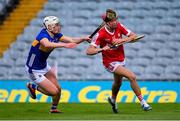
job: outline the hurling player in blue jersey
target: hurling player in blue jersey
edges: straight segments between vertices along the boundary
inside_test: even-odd
[[[26,64],[26,68],[28,75],[30,79],[33,83],[29,82],[27,85],[28,90],[31,97],[31,98],[36,99],[36,90],[37,90],[49,96],[52,96],[52,106],[50,110],[50,113],[60,113],[61,111],[57,109],[57,106],[59,102],[61,94],[61,88],[57,80],[56,75],[52,68],[48,65],[47,61],[48,55],[52,52],[54,48],[74,48],[80,43],[84,41],[90,41],[90,38],[87,36],[88,37],[71,38],[73,37],[64,36],[61,32],[60,34],[61,28],[60,22],[58,18],[54,16],[48,16],[46,17],[45,17],[43,22],[45,27],[40,32],[32,43],[32,44]]]

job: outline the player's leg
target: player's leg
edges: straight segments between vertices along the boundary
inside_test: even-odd
[[[38,83],[35,83],[38,85],[36,85],[36,89],[32,86],[36,84],[32,84],[30,85],[34,90],[38,89],[37,90],[44,94],[49,95],[47,96],[52,96],[52,101],[53,99],[52,106],[50,112],[51,113],[58,113],[62,112],[58,110],[57,107],[60,97],[60,91],[57,87],[53,82],[46,78],[44,80]]]
[[[56,86],[58,85],[57,80],[54,76],[54,75],[51,70],[51,68],[48,64],[45,69],[39,70],[31,70],[31,72],[30,74],[28,70],[27,72],[29,73],[27,73],[33,83],[28,83],[28,85],[27,86],[30,93],[30,96],[34,99],[36,99],[36,96],[35,91],[37,90],[49,96],[52,96],[53,98],[53,104],[56,105],[55,107],[57,107],[58,101],[59,103],[60,95],[61,91],[60,86]],[[61,111],[56,110],[55,109],[55,113]],[[54,80],[56,81],[53,81]]]
[[[112,96],[110,97],[108,97],[108,102],[111,104],[113,112],[116,113],[118,113],[118,109],[116,103],[116,98],[118,94],[120,88],[122,84],[122,76],[119,75],[114,73],[114,81],[112,87]]]
[[[59,94],[59,90],[58,89],[50,80],[46,78],[46,79],[41,82],[36,85],[38,85],[37,90],[46,95],[51,96],[55,96]]]
[[[119,74],[117,75],[121,75],[125,77],[130,80],[131,87],[138,98],[139,99],[142,106],[145,111],[151,110],[152,109],[146,102],[143,98],[141,92],[141,91],[136,79],[136,75],[131,71],[124,67],[120,65],[115,69],[114,73]]]
[[[116,74],[121,75],[125,77],[130,80],[130,83],[132,88],[136,95],[141,95],[140,87],[139,87],[137,83],[135,74],[129,70],[122,66],[118,66],[115,71]]]
[[[51,69],[46,75],[45,73],[46,78],[47,78],[55,85],[59,92],[59,94],[54,96],[52,96],[52,100],[53,100],[50,112],[53,113],[57,112],[58,111],[57,108],[61,95],[61,88],[58,82],[55,72],[53,68],[51,68]]]
[[[29,82],[27,85],[27,87],[31,97],[34,99],[36,99],[36,96],[35,91],[37,90],[46,95],[51,96],[56,95],[59,91],[57,87],[43,75],[42,74],[35,73],[31,74],[32,79],[31,77],[31,79],[33,82],[34,83]]]
[[[47,64],[46,68],[39,70],[35,70],[31,69],[26,66],[26,71],[28,76],[33,83],[29,83],[28,82],[27,87],[30,93],[30,96],[34,99],[36,99],[35,90],[37,90],[49,96],[55,95],[58,91],[58,90],[54,84],[45,77],[44,74],[45,74],[52,68]],[[51,87],[53,88],[48,88],[48,83],[50,87],[53,86]],[[32,95],[34,96],[31,96]]]
[[[112,102],[116,102],[116,98],[120,88],[122,84],[122,76],[119,75],[114,73],[114,81],[112,87],[112,98],[114,101]]]

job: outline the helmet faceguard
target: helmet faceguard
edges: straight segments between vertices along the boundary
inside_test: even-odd
[[[59,23],[60,25],[60,22],[58,18],[59,17],[53,16],[48,16],[44,18],[43,23],[45,27],[46,27],[48,31],[53,31],[53,27],[56,26],[54,25]]]

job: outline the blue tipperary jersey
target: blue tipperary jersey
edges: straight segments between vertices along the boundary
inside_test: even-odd
[[[47,48],[40,44],[40,42],[43,38],[47,38],[50,42],[54,42],[57,43],[62,39],[63,35],[61,33],[55,34],[53,38],[50,36],[46,29],[42,29],[39,34],[38,34],[36,38],[32,43],[32,44],[28,57],[26,64],[29,68],[29,71],[33,69],[38,70],[40,70],[46,67],[47,63],[47,59],[50,53],[52,52],[53,48]]]

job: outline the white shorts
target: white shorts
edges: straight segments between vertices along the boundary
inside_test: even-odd
[[[125,66],[125,60],[121,62],[119,61],[115,61],[108,64],[110,65],[106,68],[105,66],[106,70],[107,70],[112,73],[116,70],[117,67],[121,65],[121,66]]]
[[[26,65],[26,71],[28,76],[32,82],[37,84],[41,82],[47,78],[44,76],[48,71],[49,73],[49,71],[51,68],[48,63],[47,65],[44,69],[38,70],[36,70],[32,69],[32,73],[29,73],[28,69],[29,71],[29,69]]]

